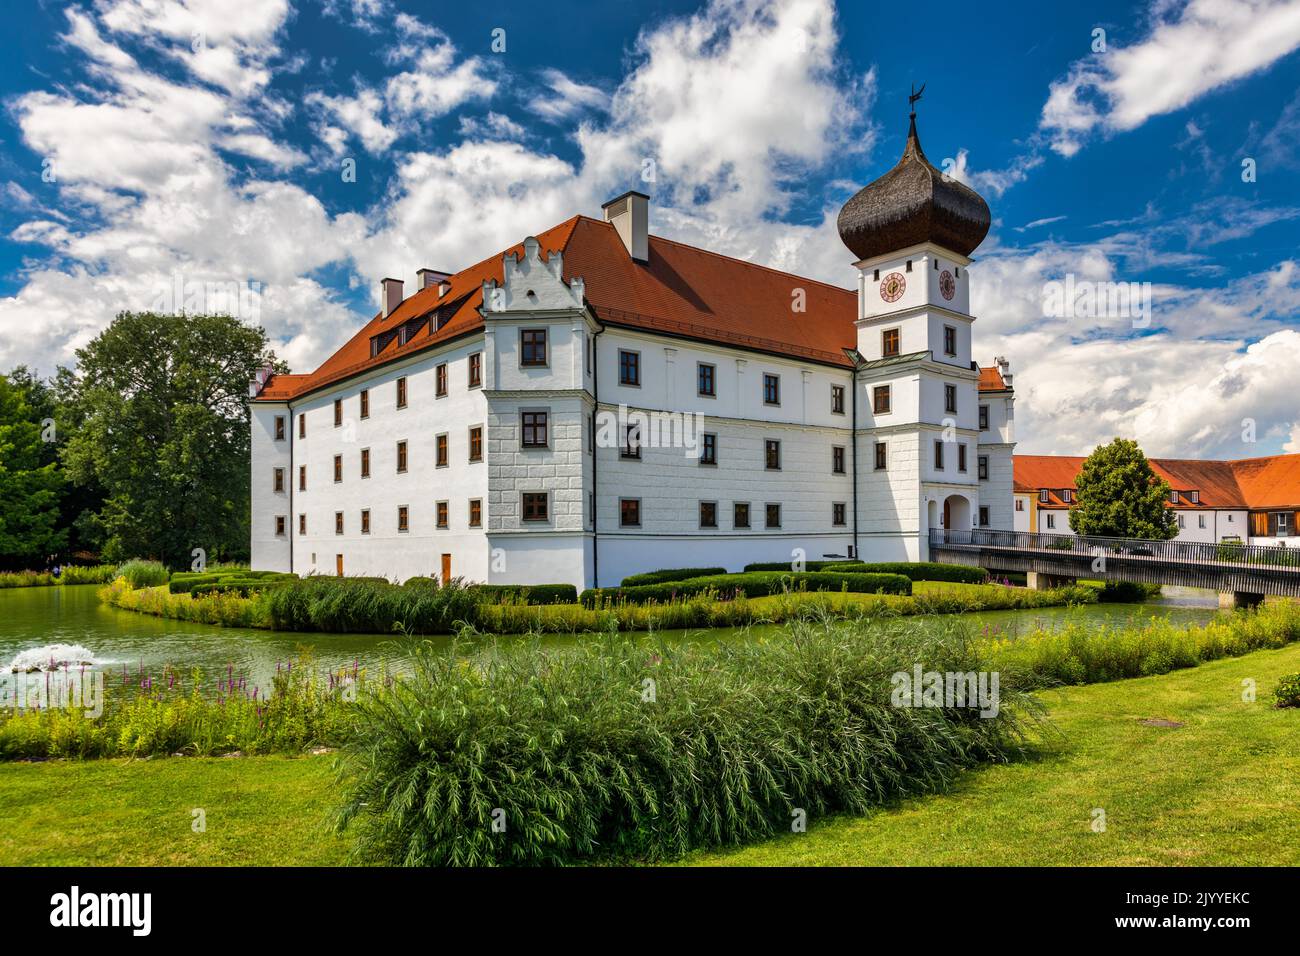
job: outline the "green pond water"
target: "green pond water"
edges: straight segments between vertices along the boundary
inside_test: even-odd
[[[412,646],[422,639],[379,635],[344,635],[227,628],[162,619],[99,604],[96,585],[0,589],[0,672],[7,673],[13,664],[84,659],[111,676],[126,673],[131,685],[139,673],[158,675],[168,664],[187,674],[196,666],[207,680],[226,676],[228,669],[249,679],[249,685],[267,685],[279,665],[309,653],[315,667],[322,670],[357,663],[369,672],[401,671]],[[1010,638],[1040,628],[1058,628],[1072,621],[1098,627],[1162,616],[1182,625],[1204,622],[1219,613],[1214,592],[1169,588],[1160,600],[1138,605],[1121,604],[964,614],[959,617],[981,633]],[[781,633],[780,625],[740,629],[657,632],[657,637],[671,642],[744,640]],[[582,639],[580,635],[547,635],[544,644],[561,647]],[[900,618],[895,626],[914,626],[928,617]],[[530,638],[511,635],[498,640],[521,641]]]

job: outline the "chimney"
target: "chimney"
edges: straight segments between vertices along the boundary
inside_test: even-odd
[[[632,259],[643,263],[648,261],[648,195],[635,191],[629,191],[602,205],[605,220],[613,225]]]
[[[381,281],[383,317],[387,318],[401,303],[403,299],[403,280],[391,278],[386,278]]]
[[[417,270],[417,282],[416,287],[417,291],[425,289],[435,285],[442,284],[451,277],[451,274],[443,271],[426,268]]]

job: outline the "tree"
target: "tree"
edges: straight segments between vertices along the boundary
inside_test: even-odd
[[[66,544],[66,533],[59,528],[59,507],[62,482],[56,463],[48,458],[52,428],[38,416],[27,401],[25,384],[16,384],[7,376],[0,375],[0,562],[9,567],[44,567],[48,557],[60,551]]]
[[[1169,485],[1155,474],[1137,442],[1116,437],[1110,444],[1097,447],[1085,461],[1076,483],[1076,503],[1069,512],[1070,527],[1078,534],[1160,540],[1172,539],[1178,532],[1175,516],[1166,505],[1170,491]]]
[[[70,478],[78,482],[99,481],[106,498],[95,519],[102,532],[104,558],[113,561],[135,556],[157,557],[175,568],[189,564],[193,548],[203,548],[209,558],[247,556],[249,540],[250,470],[248,383],[257,369],[268,363],[284,371],[268,347],[265,332],[231,317],[121,313],[105,331],[77,353],[79,364],[70,384],[67,415],[76,424],[61,453]]]

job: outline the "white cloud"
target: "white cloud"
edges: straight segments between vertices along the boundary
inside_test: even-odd
[[[598,87],[576,82],[556,68],[543,71],[542,77],[552,93],[535,96],[529,107],[532,112],[550,122],[570,121],[574,116],[593,110],[608,110],[610,96]]]
[[[1138,43],[1120,46],[1112,32],[1107,50],[1075,62],[1065,77],[1051,84],[1039,125],[1047,134],[1054,150],[1064,156],[1074,155],[1095,132],[1112,133],[1135,129],[1152,117],[1180,109],[1209,92],[1261,70],[1300,46],[1300,4],[1293,0],[1191,0],[1184,4],[1158,0],[1151,9],[1152,28]]]
[[[397,130],[386,124],[383,118],[384,105],[382,97],[373,89],[364,86],[353,97],[337,97],[315,92],[306,95],[305,102],[309,107],[317,108],[329,121],[321,121],[317,127],[318,135],[337,157],[345,151],[348,134],[354,135],[370,153],[380,153],[388,149],[398,137]]]

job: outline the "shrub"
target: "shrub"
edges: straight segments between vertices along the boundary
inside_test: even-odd
[[[1103,603],[1139,603],[1159,595],[1161,591],[1161,585],[1122,581],[1105,581],[1098,594],[1099,601]]]
[[[784,641],[651,647],[612,638],[558,651],[516,642],[465,660],[428,644],[416,651],[410,674],[360,696],[341,761],[344,800],[336,820],[339,829],[353,829],[359,859],[414,866],[567,864],[595,858],[662,860],[702,847],[741,844],[789,831],[792,814],[860,813],[903,796],[942,791],[967,767],[1017,754],[1038,711],[1032,699],[1005,679],[1000,682],[998,715],[983,720],[968,707],[905,707],[892,705],[893,674],[910,673],[917,662],[940,672],[985,672],[986,663],[966,640],[934,634],[933,629],[819,628],[800,623]],[[501,811],[508,828],[503,835],[492,824]],[[655,703],[643,699],[646,686],[655,687]]]
[[[359,578],[310,577],[265,590],[261,595],[271,626],[277,629],[321,631],[345,633],[391,633],[399,624],[414,633],[451,633],[460,623],[474,621],[477,598],[457,579],[436,588],[418,586],[409,588],[394,585],[382,580]]]
[[[633,587],[589,589],[581,594],[583,606],[593,607],[606,602],[630,602],[667,601],[713,591],[722,601],[742,594],[749,598],[772,595],[790,589],[845,591],[861,593],[911,594],[911,582],[905,576],[893,574],[841,573],[833,572],[748,572]]]
[[[936,581],[954,583],[983,584],[988,581],[988,572],[983,568],[946,564],[935,562],[880,562],[874,563],[848,562],[834,569],[840,571],[859,571],[873,573],[901,574],[913,581]]]
[[[428,588],[436,590],[439,586],[439,581],[435,578],[431,576],[418,576],[407,579],[403,584],[403,587],[413,588],[417,587],[424,588]]]
[[[719,575],[728,573],[725,568],[718,567],[714,568],[690,568],[662,570],[632,575],[624,578],[621,583],[621,587],[628,587],[690,579],[699,577]]]
[[[469,587],[471,592],[490,603],[517,603],[531,605],[540,605],[566,603],[577,603],[578,597],[576,586],[569,584],[509,585],[474,584]]]
[[[1275,706],[1282,707],[1300,707],[1300,673],[1282,676],[1274,693]]]
[[[127,561],[117,569],[117,576],[125,578],[132,589],[157,586],[167,584],[169,579],[169,573],[161,562],[136,558]]]

